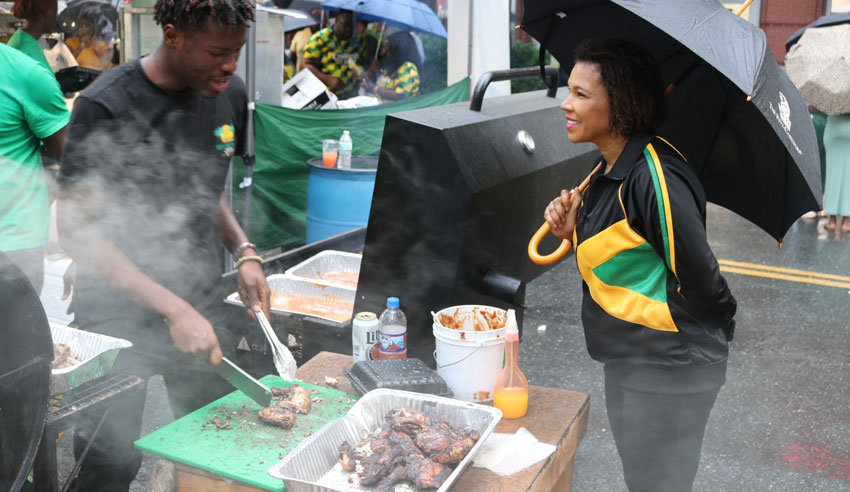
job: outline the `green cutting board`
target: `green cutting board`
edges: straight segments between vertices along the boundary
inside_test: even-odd
[[[277,376],[269,375],[259,380],[267,386],[284,388],[295,383],[310,390],[314,400],[308,415],[298,415],[293,429],[283,429],[262,423],[257,416],[260,406],[241,392],[235,391],[149,434],[135,442],[137,448],[184,464],[270,491],[284,491],[283,481],[269,476],[268,470],[307,437],[329,422],[345,415],[355,402],[356,397],[340,391],[297,381],[286,382]],[[214,420],[231,425],[231,429],[222,429],[210,421]]]

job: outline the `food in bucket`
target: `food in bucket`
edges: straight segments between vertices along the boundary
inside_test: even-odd
[[[393,490],[394,483],[401,481],[413,482],[418,489],[439,488],[452,472],[452,467],[461,462],[481,436],[477,431],[458,428],[431,415],[413,412],[403,407],[389,411],[383,425],[354,447],[345,441],[339,446],[338,465],[344,470],[356,473],[356,480],[363,486],[377,485],[377,491]]]
[[[491,310],[474,307],[472,309],[461,307],[457,307],[452,315],[442,312],[437,315],[439,324],[444,327],[449,329],[461,331],[486,331],[500,329],[505,327],[507,320],[507,313],[502,310]]]

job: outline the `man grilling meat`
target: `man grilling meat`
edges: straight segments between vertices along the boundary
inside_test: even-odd
[[[236,349],[235,333],[228,332],[222,307],[221,262],[217,238],[238,258],[239,291],[248,306],[268,311],[269,291],[257,252],[239,226],[224,193],[226,175],[231,158],[240,152],[247,105],[244,83],[233,75],[254,12],[248,0],[157,0],[154,19],[162,28],[163,40],[152,54],[103,74],[76,101],[61,169],[58,218],[62,245],[80,264],[75,293],[76,320],[81,328],[131,340],[135,346],[123,352],[112,370],[146,376],[163,374],[174,416],[181,417],[232,390],[208,365],[220,363],[224,351]],[[126,491],[139,468],[142,456],[132,445],[140,434],[143,402],[126,400],[114,404],[79,474],[78,491]],[[75,450],[81,450],[90,434],[87,423],[79,424],[75,437]]]

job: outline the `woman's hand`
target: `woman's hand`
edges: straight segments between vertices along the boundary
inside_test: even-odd
[[[576,222],[577,213],[582,201],[582,193],[576,188],[570,191],[566,190],[562,190],[560,195],[552,200],[545,210],[544,217],[551,230],[552,234],[561,239],[572,239],[573,234]]]

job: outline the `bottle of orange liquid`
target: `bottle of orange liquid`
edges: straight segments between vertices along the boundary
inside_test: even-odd
[[[505,366],[497,378],[494,390],[494,406],[502,411],[505,418],[520,418],[526,414],[528,405],[528,386],[527,379],[518,367],[518,358],[519,340],[518,329],[514,310],[509,310],[506,330],[505,345]]]

